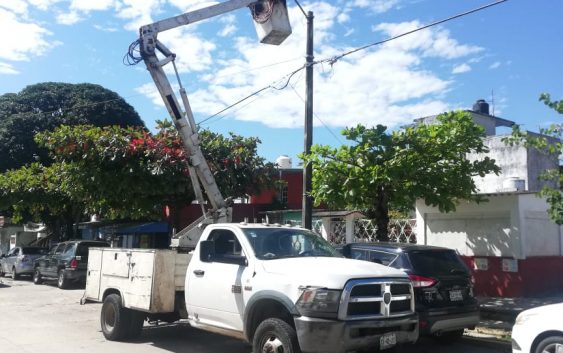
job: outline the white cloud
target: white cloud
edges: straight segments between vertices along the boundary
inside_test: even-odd
[[[454,59],[482,52],[483,48],[476,46],[460,44],[455,39],[451,38],[449,31],[438,27],[439,28],[426,29],[407,35],[385,44],[385,46],[400,48],[403,50],[417,50],[422,52],[424,56],[445,58],[446,59]],[[383,32],[390,37],[394,37],[423,26],[419,21],[410,21],[412,22],[392,23],[383,23],[374,27],[373,30]]]
[[[462,64],[458,65],[456,65],[452,70],[452,74],[458,74],[465,73],[471,71],[471,66],[465,63]]]
[[[118,28],[112,26],[106,25],[107,26],[98,25],[94,25],[94,28],[100,31],[107,32],[115,32],[119,31]]]
[[[47,51],[60,44],[60,42],[54,41],[48,42],[47,37],[51,35],[51,32],[37,24],[22,21],[13,13],[0,8],[0,33],[17,33],[17,36],[4,35],[2,45],[0,45],[0,58],[15,61],[29,61],[31,56],[39,56],[45,54]]]
[[[493,63],[489,66],[489,69],[496,69],[500,67],[501,66],[501,62],[498,61]]]
[[[383,13],[388,11],[396,7],[400,2],[400,0],[354,0],[347,5],[350,6],[370,9],[372,11],[376,13]]]
[[[219,18],[219,22],[225,25],[224,26],[219,32],[218,35],[222,37],[226,37],[231,35],[237,31],[236,20],[236,19],[235,15],[231,14]]]
[[[82,20],[82,18],[79,13],[75,11],[73,11],[66,13],[62,13],[56,16],[57,23],[64,25],[72,25],[77,23]]]
[[[19,71],[18,71],[11,65],[7,63],[0,62],[0,74],[10,75],[14,75],[19,74]]]
[[[27,2],[31,5],[40,9],[41,10],[45,11],[49,9],[55,4],[64,1],[62,0],[27,0]]]
[[[182,13],[196,10],[214,5],[218,3],[217,1],[199,0],[169,0],[169,3],[178,8],[181,12]]]
[[[164,6],[166,0],[122,0],[116,7],[118,17],[127,20],[128,22],[125,26],[126,29],[136,31],[143,25],[149,24],[154,22],[152,16],[153,12],[157,12],[161,6]]]
[[[107,10],[111,8],[115,5],[115,0],[94,0],[96,1],[88,0],[71,0],[70,9],[85,12],[96,11],[100,11]]]
[[[3,0],[0,4],[0,8],[3,8],[17,14],[26,14],[28,9],[28,5],[25,1],[21,0]]]
[[[213,62],[212,52],[216,49],[216,44],[210,40],[204,40],[189,28],[185,27],[159,33],[159,40],[177,55],[176,60],[176,65],[179,72],[184,73],[196,71],[202,71],[210,68]],[[168,70],[172,69],[167,67]]]

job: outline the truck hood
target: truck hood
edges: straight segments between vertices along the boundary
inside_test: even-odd
[[[299,285],[312,286],[318,286],[341,290],[349,279],[390,277],[397,278],[405,278],[408,276],[402,271],[382,265],[365,261],[334,257],[301,257],[297,258],[291,258],[263,261],[264,272],[279,276],[287,276],[295,283]]]

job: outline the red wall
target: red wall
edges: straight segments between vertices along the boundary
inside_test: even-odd
[[[552,295],[563,292],[563,256],[555,257],[532,257],[522,260],[518,260],[518,272],[504,272],[502,269],[502,258],[498,257],[478,257],[488,259],[488,270],[475,270],[474,261],[474,257],[463,256],[464,260],[471,269],[475,284],[475,294],[479,296],[504,297],[529,297],[545,295]]]
[[[280,179],[286,182],[288,190],[288,195],[287,204],[284,206],[288,209],[301,209],[302,203],[303,177],[303,172],[299,169],[280,170]],[[277,195],[276,190],[266,190],[260,194],[251,196],[250,202],[253,204],[271,204]]]

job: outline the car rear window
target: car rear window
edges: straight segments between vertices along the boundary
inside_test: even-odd
[[[432,276],[447,275],[464,274],[468,275],[468,269],[455,252],[451,250],[426,250],[422,251],[411,251],[408,255],[414,271],[422,275]]]
[[[26,247],[21,250],[23,250],[23,254],[30,255],[41,255],[46,254],[48,250],[45,248],[30,247]]]
[[[106,243],[80,243],[78,247],[76,252],[76,256],[81,256],[86,257],[88,256],[88,252],[90,247],[107,247],[110,245]]]

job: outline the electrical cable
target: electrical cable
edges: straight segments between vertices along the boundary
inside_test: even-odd
[[[344,144],[344,143],[329,127],[317,114],[318,113],[313,112],[314,117],[320,121],[321,123],[328,131],[340,144]],[[290,85],[293,91],[302,102],[305,103],[305,101],[303,97],[299,94],[293,85]]]
[[[296,70],[284,76],[284,77],[288,77],[286,83],[281,87],[276,87],[272,84],[271,84],[260,89],[241,99],[236,102],[231,104],[220,111],[204,119],[197,124],[200,125],[213,118],[243,102],[252,97],[268,89],[283,90],[288,86],[291,79],[296,73],[302,70],[307,66],[304,65]],[[276,81],[280,81],[284,79],[284,78],[281,79]]]
[[[396,36],[388,38],[384,40],[372,43],[349,51],[334,57],[327,59],[320,60],[315,62],[315,64],[323,62],[326,62],[332,65],[344,57],[368,48],[378,45],[383,44],[402,37],[425,29],[468,15],[485,9],[508,1],[509,0],[501,0],[461,13],[417,28],[413,30],[405,32]]]

